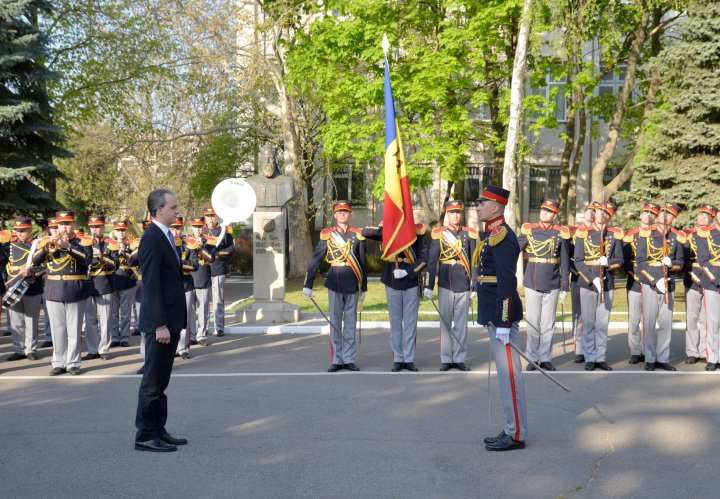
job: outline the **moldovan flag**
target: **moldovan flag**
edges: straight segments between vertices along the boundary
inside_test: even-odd
[[[384,79],[385,123],[386,136],[385,167],[385,190],[383,220],[383,258],[389,260],[411,246],[416,241],[416,236],[407,169],[398,126],[396,118],[387,58],[385,58]]]

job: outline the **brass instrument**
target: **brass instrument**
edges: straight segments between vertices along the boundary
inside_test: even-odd
[[[62,240],[69,240],[69,234],[65,233],[61,233],[55,237],[50,240],[47,244],[47,246],[48,250],[53,251],[57,250],[58,248],[58,242]],[[65,249],[61,249],[62,251],[66,251]]]

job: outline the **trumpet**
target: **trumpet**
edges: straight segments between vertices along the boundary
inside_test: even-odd
[[[61,233],[63,234],[58,235],[50,240],[47,244],[47,248],[51,251],[55,251],[58,247],[58,243],[63,240],[67,241],[69,239],[69,235],[65,233]],[[60,249],[63,250],[65,249]]]

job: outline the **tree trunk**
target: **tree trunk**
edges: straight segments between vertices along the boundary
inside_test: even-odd
[[[567,202],[569,187],[572,154],[576,146],[576,110],[573,99],[574,90],[572,88],[568,98],[568,105],[569,113],[567,117],[565,132],[565,142],[560,164],[560,191],[559,200],[561,208],[559,212],[559,223],[562,225],[567,225],[568,215],[568,206]],[[571,87],[574,79],[568,78],[568,83]]]
[[[568,196],[567,200],[568,206],[568,221],[570,225],[575,225],[576,221],[577,207],[577,176],[583,155],[585,142],[587,131],[587,124],[584,100],[584,92],[580,89],[576,97],[578,102],[583,102],[579,109],[578,118],[579,126],[578,135],[573,153],[573,159],[569,177]]]
[[[432,207],[429,201],[425,187],[421,187],[417,189],[423,211],[430,227],[436,227],[439,223],[437,216]]]

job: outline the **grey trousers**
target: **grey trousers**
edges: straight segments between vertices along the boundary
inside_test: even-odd
[[[181,329],[180,338],[177,347],[176,353],[180,354],[185,353],[189,353],[190,347],[190,340],[195,333],[195,319],[194,296],[193,289],[189,291],[185,291],[185,300],[187,312],[187,328],[182,330]]]
[[[224,274],[219,276],[214,276],[211,278],[212,288],[212,296],[214,312],[214,329],[215,333],[224,330],[225,309],[224,300],[224,288],[226,277]]]
[[[669,359],[671,334],[674,299],[674,293],[668,293],[668,304],[664,304],[664,295],[656,292],[654,286],[643,284],[642,289],[643,317],[643,325],[644,333],[646,354],[645,352],[646,363],[652,363],[656,362],[667,363]]]
[[[527,334],[526,354],[535,362],[550,362],[552,358],[552,344],[555,320],[555,316],[560,289],[543,292],[536,291],[525,287]]]
[[[571,281],[571,301],[574,348],[576,354],[579,355],[583,353],[582,341],[583,335],[583,328],[581,312],[580,293],[581,285],[580,287],[576,281]]]
[[[706,357],[706,316],[703,295],[704,294],[691,288],[686,290],[685,296],[686,302],[686,355],[689,357]]]
[[[81,328],[85,310],[86,300],[74,302],[61,302],[47,301],[47,307],[51,324],[53,343],[53,354],[52,363],[53,367],[69,368],[74,367],[79,367],[81,363]]]
[[[406,290],[396,290],[386,285],[386,296],[389,314],[391,330],[390,337],[390,344],[394,362],[414,362],[416,340],[419,299],[418,288],[414,287]]]
[[[442,287],[438,287],[438,306],[440,314],[440,355],[441,363],[464,363],[466,358],[467,328],[468,307],[470,298],[470,291],[457,293]],[[446,324],[452,327],[452,331],[446,330]],[[417,321],[417,307],[414,314]]]
[[[642,318],[642,297],[641,292],[628,290],[628,342],[630,351],[630,355],[644,355],[645,350],[644,339],[640,325]]]
[[[332,364],[340,365],[354,363],[356,359],[356,345],[355,341],[356,321],[356,311],[360,292],[349,294],[343,294],[328,290],[329,306],[329,318],[332,324],[330,327],[331,332],[330,335]]]
[[[206,338],[207,336],[209,325],[209,318],[210,288],[197,288],[193,290],[194,295],[195,313],[197,320],[197,328],[193,332],[194,336],[191,336],[191,340],[196,340],[198,341]]]
[[[704,289],[704,301],[706,314],[707,346],[707,362],[717,364],[720,360],[720,291]]]
[[[614,294],[614,290],[604,291],[604,302],[600,304],[599,293],[594,290],[589,290],[581,287],[580,291],[581,311],[583,327],[583,350],[586,362],[602,362],[606,360],[605,357],[607,348],[609,320]]]
[[[42,294],[32,296],[24,295],[17,304],[8,310],[9,320],[9,327],[12,335],[13,349],[14,352],[22,355],[37,351],[39,314],[42,300]]]
[[[85,336],[87,351],[90,354],[105,354],[109,353],[111,338],[111,325],[112,311],[114,299],[113,292],[108,294],[96,296],[91,296],[86,300],[85,315]]]
[[[130,335],[129,331],[130,327],[133,303],[134,303],[135,287],[117,291],[113,293],[115,297],[112,308],[112,323],[111,327],[112,335],[112,340],[117,342],[128,341]]]
[[[509,345],[505,345],[496,339],[496,327],[489,322],[488,329],[492,353],[495,361],[500,391],[504,409],[505,421],[504,432],[516,440],[525,440],[527,435],[527,421],[525,395],[520,357],[513,351]],[[518,324],[514,323],[510,332],[510,341],[519,348],[520,338]]]

